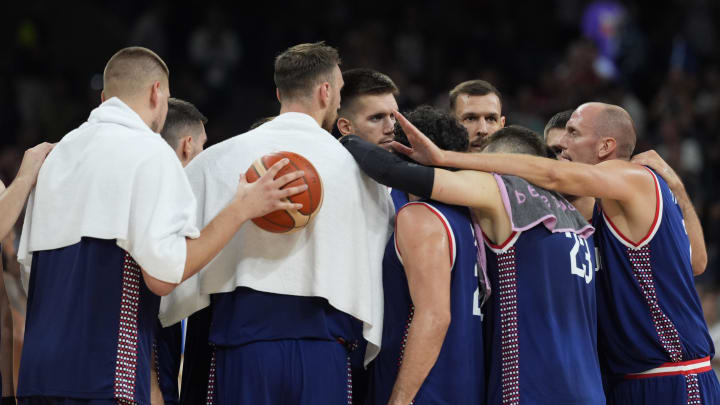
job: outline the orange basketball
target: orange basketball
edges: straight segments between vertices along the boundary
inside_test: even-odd
[[[246,180],[251,183],[260,178],[270,167],[283,158],[288,158],[291,162],[281,169],[275,178],[300,170],[304,171],[304,176],[287,184],[283,188],[307,184],[308,188],[304,192],[290,197],[289,200],[295,203],[300,203],[304,206],[299,210],[280,210],[272,212],[262,217],[251,219],[257,226],[267,231],[277,233],[284,233],[294,231],[305,227],[319,210],[323,199],[323,193],[322,180],[314,167],[307,159],[300,155],[292,152],[282,151],[263,156],[254,161],[246,173]]]

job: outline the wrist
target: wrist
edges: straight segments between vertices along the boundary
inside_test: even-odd
[[[235,198],[233,198],[224,210],[231,220],[238,228],[245,222],[250,219],[247,214],[243,201]]]

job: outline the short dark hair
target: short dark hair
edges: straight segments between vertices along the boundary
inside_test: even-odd
[[[176,98],[168,98],[168,109],[167,116],[161,135],[174,150],[178,145],[182,131],[187,128],[207,123],[207,119],[192,103]]]
[[[459,84],[449,92],[450,102],[450,110],[454,111],[456,105],[457,97],[462,94],[466,94],[472,96],[483,96],[489,94],[495,94],[498,98],[502,106],[502,98],[501,94],[497,88],[488,82],[483,80],[469,80],[471,81],[466,81]]]
[[[137,46],[133,46],[124,48],[115,53],[109,60],[106,65],[103,74],[103,90],[108,97],[126,94],[133,94],[141,89],[150,80],[169,79],[169,70],[165,62],[156,53],[149,49]]]
[[[408,120],[431,140],[435,145],[444,150],[466,152],[469,146],[469,142],[467,130],[460,124],[448,113],[426,105],[418,107],[405,115]],[[395,129],[395,141],[410,147],[410,145],[406,135],[400,126],[396,122]]]
[[[344,85],[341,91],[342,106],[340,113],[347,110],[357,98],[366,95],[375,95],[390,94],[397,95],[399,91],[394,82],[386,75],[373,69],[361,68],[346,70],[342,73]]]
[[[545,127],[543,133],[544,138],[547,139],[548,132],[553,129],[565,129],[566,125],[570,118],[574,110],[566,110],[560,112],[556,114],[550,118]]]
[[[488,137],[484,152],[495,153],[516,153],[527,154],[551,158],[552,154],[540,135],[530,129],[520,126],[512,125],[504,128],[497,131]]]
[[[318,83],[325,80],[330,81],[333,68],[341,63],[338,51],[334,48],[327,45],[322,41],[314,43],[306,43],[293,46],[276,57],[274,68],[274,81],[281,98],[294,98],[300,96],[308,95],[313,87]]]

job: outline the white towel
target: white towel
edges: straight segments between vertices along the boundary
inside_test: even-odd
[[[195,238],[199,236],[195,218],[196,202],[186,176],[179,161],[167,143],[147,126],[138,115],[118,98],[111,98],[92,111],[87,122],[64,136],[49,155],[41,168],[36,186],[29,198],[17,257],[24,266],[24,280],[26,289],[33,252],[64,247],[78,243],[82,237],[117,239],[117,245],[128,252],[147,273],[160,280],[171,283],[181,282],[186,257],[186,237]]]
[[[236,191],[238,174],[245,172],[254,160],[270,152],[291,151],[306,157],[321,175],[324,189],[324,200],[320,210],[307,227],[294,233],[276,234],[264,231],[248,221],[215,259],[195,277],[184,283],[162,301],[160,318],[164,325],[172,324],[209,304],[209,294],[233,291],[238,285],[272,293],[300,296],[317,296],[326,298],[332,306],[364,322],[363,335],[369,343],[366,362],[375,357],[380,348],[383,320],[382,260],[385,247],[392,230],[393,207],[385,188],[362,174],[351,155],[328,132],[324,130],[308,115],[297,113],[285,113],[254,130],[227,140],[204,151],[187,166],[186,171],[198,202],[198,219],[203,226],[210,222],[231,199]]]

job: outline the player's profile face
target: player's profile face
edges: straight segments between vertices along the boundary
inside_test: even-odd
[[[474,152],[481,152],[483,147],[483,139],[504,127],[505,119],[502,115],[501,107],[501,103],[497,95],[492,93],[480,96],[474,95],[462,94],[458,95],[453,113],[458,121],[467,129],[469,137],[469,151]]]
[[[598,137],[596,137],[592,127],[592,111],[584,110],[581,107],[573,113],[566,126],[566,129],[560,141],[565,148],[560,155],[560,159],[590,164],[594,164],[599,163],[597,152]]]
[[[398,109],[396,99],[392,93],[375,95],[366,95],[358,97],[354,102],[354,112],[351,120],[354,133],[367,141],[377,145],[389,151],[392,151],[390,144],[394,138],[394,129],[396,120],[392,112]]]

